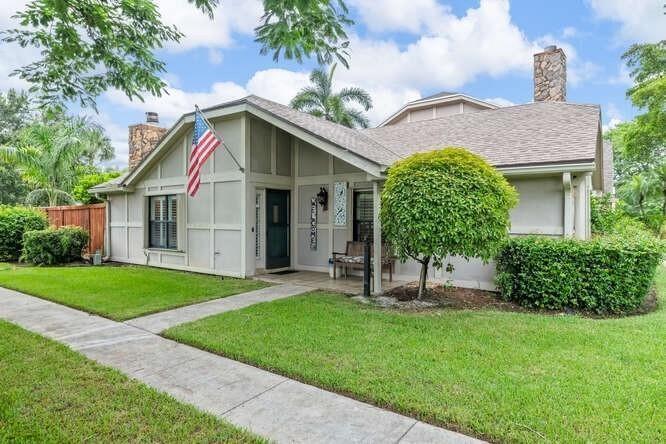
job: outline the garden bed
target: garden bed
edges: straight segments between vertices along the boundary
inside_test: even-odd
[[[638,309],[622,314],[607,314],[603,315],[587,310],[577,310],[573,309],[553,310],[537,309],[525,307],[513,302],[501,299],[498,293],[484,290],[458,287],[440,284],[428,284],[426,293],[422,299],[418,300],[418,282],[411,282],[404,285],[385,291],[382,296],[367,298],[360,296],[352,297],[357,301],[382,307],[411,311],[416,311],[438,309],[467,310],[490,310],[557,315],[565,314],[569,316],[573,314],[593,318],[610,318],[644,314],[654,311],[658,306],[658,301],[656,289],[651,289],[643,303]]]

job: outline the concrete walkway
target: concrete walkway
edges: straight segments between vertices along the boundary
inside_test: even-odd
[[[311,291],[311,287],[287,284],[283,284],[204,302],[128,320],[127,324],[131,325],[156,334],[176,325],[193,321],[216,314],[239,309],[259,303],[272,301]]]
[[[68,345],[73,349],[102,364],[116,369],[176,398],[277,442],[336,442],[464,443],[480,442],[469,437],[440,428],[342,396],[188,346],[171,341],[134,326],[113,321],[0,287],[0,318],[13,322],[22,327]]]

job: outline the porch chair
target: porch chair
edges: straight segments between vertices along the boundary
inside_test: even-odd
[[[333,252],[333,278],[337,280],[337,269],[338,265],[344,268],[346,279],[349,268],[363,268],[363,258],[364,242],[358,241],[348,241],[346,244],[346,249],[345,253]],[[389,282],[392,282],[392,277],[394,269],[395,257],[391,254],[390,249],[387,244],[382,244],[381,253],[381,263],[382,275],[386,268],[389,274]],[[374,251],[372,243],[370,247],[371,264],[374,258]]]

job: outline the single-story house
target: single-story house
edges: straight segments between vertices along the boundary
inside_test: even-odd
[[[115,261],[241,277],[289,269],[328,272],[331,253],[344,251],[346,242],[372,236],[377,256],[381,247],[379,197],[388,166],[413,153],[453,146],[464,147],[482,156],[506,176],[519,192],[520,203],[511,213],[511,235],[536,235],[590,237],[590,192],[612,189],[612,161],[602,143],[600,106],[566,103],[566,58],[562,50],[552,46],[534,56],[535,102],[503,108],[460,93],[441,93],[406,104],[375,129],[351,129],[256,96],[250,96],[202,110],[224,140],[227,147],[219,147],[203,167],[201,187],[194,198],[186,195],[186,173],[192,137],[193,113],[184,114],[168,131],[157,127],[154,113],[147,113],[149,122],[130,127],[130,169],[128,174],[90,190],[108,200],[106,256]],[[455,285],[493,289],[494,265],[453,258],[455,269],[452,275],[443,270],[432,270],[432,279],[452,279]],[[396,263],[396,279],[417,279],[418,263]],[[375,271],[374,290],[381,291],[380,274]],[[239,161],[241,170],[227,150]]]

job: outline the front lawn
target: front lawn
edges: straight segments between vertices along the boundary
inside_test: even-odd
[[[229,278],[139,266],[82,266],[40,267],[18,266],[11,264],[0,264],[0,286],[16,290],[116,320],[124,320],[160,311],[262,288],[269,284],[258,281]]]
[[[243,442],[261,442],[257,438],[229,424],[126,377],[117,371],[103,367],[64,346],[27,331],[7,322],[0,321],[0,433],[0,442]]]
[[[591,319],[574,316],[529,314],[485,310],[475,311],[443,310],[429,313],[409,314],[364,306],[340,294],[315,292],[219,315],[167,330],[165,336],[290,376],[321,387],[336,391],[440,425],[496,441],[613,442],[663,442],[666,438],[666,309],[662,306],[652,314],[616,319]],[[666,269],[661,268],[657,278],[661,298],[666,294]]]

